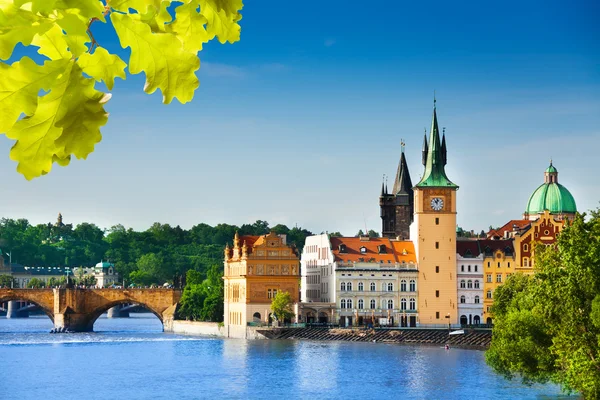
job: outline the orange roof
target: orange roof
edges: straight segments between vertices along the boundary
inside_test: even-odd
[[[497,229],[493,229],[488,232],[487,239],[495,236],[502,238],[504,237],[505,232],[512,232],[514,228],[521,229],[525,228],[532,222],[529,220],[511,220],[501,227]]]
[[[408,262],[416,260],[414,245],[409,241],[392,241],[387,238],[371,238],[367,240],[355,237],[331,237],[331,243],[332,251],[336,261],[349,261],[358,262],[362,259],[365,262],[391,262],[395,263],[404,261]],[[346,246],[345,252],[340,251],[341,244]],[[364,248],[364,252],[361,252],[361,248]],[[406,254],[402,253],[406,250]]]

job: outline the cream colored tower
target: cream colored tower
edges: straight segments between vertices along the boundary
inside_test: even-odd
[[[435,101],[429,142],[424,137],[423,154],[423,162],[425,169],[422,179],[414,188],[414,221],[411,227],[411,239],[415,244],[419,273],[418,299],[419,305],[419,325],[445,325],[458,323],[456,261],[456,192],[458,187],[447,178],[444,167],[446,163],[446,151],[445,136],[440,139],[435,106]]]

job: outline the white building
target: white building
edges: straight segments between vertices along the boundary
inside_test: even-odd
[[[459,320],[461,325],[474,325],[483,323],[483,289],[484,285],[483,276],[483,254],[479,247],[479,242],[476,240],[457,240],[457,270],[458,300],[457,298]]]
[[[329,234],[321,234],[307,237],[304,246],[301,257],[301,297],[300,312],[302,321],[310,323],[331,323],[334,317],[333,310],[335,309],[336,295],[335,287],[334,258],[331,250]]]

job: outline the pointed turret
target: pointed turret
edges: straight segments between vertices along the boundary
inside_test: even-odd
[[[410,194],[412,197],[412,187],[413,187],[410,176],[404,150],[404,144],[402,141],[401,152],[401,156],[396,175],[393,188],[393,195],[406,194]]]
[[[446,175],[444,167],[445,163],[443,157],[443,153],[440,139],[435,102],[434,100],[434,105],[431,130],[429,140],[427,157],[424,174],[421,180],[415,187],[446,187],[458,189],[458,186],[451,182]]]
[[[385,194],[384,186],[384,182],[382,181],[381,193],[381,197],[383,197]]]
[[[441,148],[442,160],[444,167],[447,163],[447,152],[446,147],[445,132],[445,128],[443,128],[443,132],[442,139]]]
[[[426,128],[425,130],[423,143],[422,152],[422,163],[425,167],[426,166],[428,153],[428,146],[427,139]]]

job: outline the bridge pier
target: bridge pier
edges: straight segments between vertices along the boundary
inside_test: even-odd
[[[118,305],[109,309],[107,313],[107,317],[110,318],[128,318],[129,316],[129,311],[122,310],[128,306],[122,305]]]
[[[26,311],[22,312],[18,310],[22,307],[19,306],[19,302],[14,300],[12,300],[8,302],[8,304],[6,318],[28,318],[30,314]]]
[[[62,313],[54,314],[54,325],[55,329],[72,331],[73,332],[93,332],[93,325],[95,321],[90,319],[88,314],[66,312]]]

